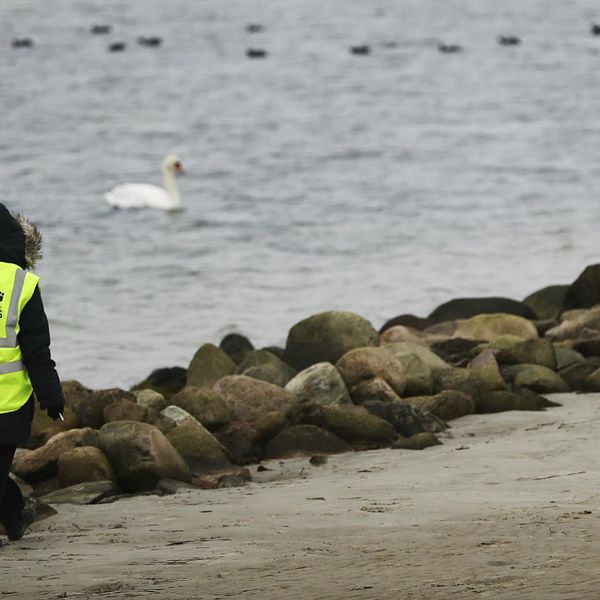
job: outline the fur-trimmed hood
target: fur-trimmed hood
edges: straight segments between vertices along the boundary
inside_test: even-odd
[[[5,206],[0,203],[0,261],[13,263],[27,269],[32,269],[42,256],[42,237],[37,227],[20,214],[11,214]]]

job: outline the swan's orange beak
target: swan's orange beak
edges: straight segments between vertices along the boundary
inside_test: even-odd
[[[176,162],[174,165],[174,168],[177,173],[182,175],[185,174],[185,171],[182,166],[180,162]]]

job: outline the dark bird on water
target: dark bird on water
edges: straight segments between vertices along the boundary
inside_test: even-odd
[[[592,35],[596,35],[596,36],[600,35],[600,25],[598,24],[592,24],[590,31],[591,31]]]
[[[109,52],[121,52],[125,50],[126,48],[126,43],[122,42],[112,42],[108,47]]]
[[[258,33],[264,31],[264,26],[260,24],[255,23],[251,23],[251,24],[246,25],[246,31],[250,33]]]
[[[111,31],[111,26],[109,25],[100,25],[96,24],[98,25],[93,25],[90,30],[92,34],[100,35],[109,34]]]
[[[18,39],[14,39],[10,45],[14,48],[29,48],[33,47],[33,40],[29,38],[22,38]]]
[[[267,51],[263,49],[253,48],[249,48],[246,52],[246,56],[249,58],[265,58],[267,55]]]
[[[141,36],[137,38],[137,44],[148,47],[156,47],[160,46],[162,42],[162,38],[155,36]]]
[[[371,50],[371,48],[367,45],[361,45],[357,46],[353,46],[350,48],[350,52],[355,55],[366,55],[370,54]]]
[[[498,42],[500,45],[509,46],[515,46],[520,44],[521,42],[520,38],[516,36],[501,36],[498,38]]]
[[[460,45],[456,44],[447,44],[442,43],[438,44],[438,50],[443,53],[458,53],[462,51],[462,47]]]

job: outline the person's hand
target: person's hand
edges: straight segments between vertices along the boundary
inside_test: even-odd
[[[60,415],[62,414],[64,410],[64,406],[63,405],[60,405],[56,406],[52,406],[47,409],[47,415],[54,420],[56,420],[60,419]]]

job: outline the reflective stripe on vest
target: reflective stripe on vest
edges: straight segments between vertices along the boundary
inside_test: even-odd
[[[19,320],[23,309],[31,298],[38,284],[38,277],[11,263],[0,262],[0,414],[14,412],[23,406],[29,399],[33,391],[27,371],[23,362],[20,348],[18,344]]]

